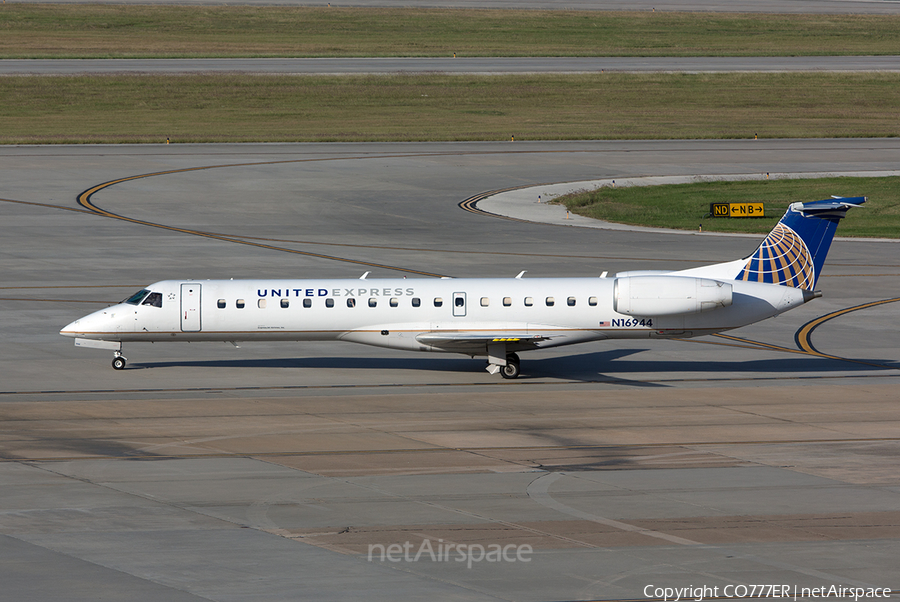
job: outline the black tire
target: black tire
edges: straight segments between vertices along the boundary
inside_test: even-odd
[[[517,379],[520,373],[520,367],[517,356],[514,362],[512,358],[516,354],[513,354],[507,358],[507,362],[506,366],[501,366],[500,369],[501,376],[505,379]]]
[[[112,361],[112,367],[116,370],[123,370],[126,366],[126,359],[123,357],[115,357]]]

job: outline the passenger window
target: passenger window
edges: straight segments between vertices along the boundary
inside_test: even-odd
[[[348,298],[346,302],[348,308],[354,308],[355,306],[355,298]]]
[[[391,307],[398,307],[399,302],[397,298],[391,298],[389,303]]]
[[[576,297],[568,297],[567,300],[567,305],[571,307],[574,307],[576,304]]]
[[[526,297],[524,300],[524,305],[529,307],[532,306],[533,306],[533,298],[531,297]]]
[[[368,302],[368,306],[372,308],[376,307],[377,305],[377,299],[373,298],[369,298]]]
[[[226,307],[226,300],[224,299],[219,299],[217,302],[217,307],[220,309],[222,309]]]
[[[463,307],[465,303],[465,299],[462,297],[455,297],[454,302],[456,307]]]
[[[265,309],[267,305],[267,300],[265,299],[259,299],[258,302],[258,307],[261,309]]]
[[[443,301],[441,297],[436,297],[434,300],[434,306],[437,307],[442,307]]]
[[[160,308],[162,307],[162,294],[158,292],[151,292],[141,304]]]
[[[280,307],[283,308],[288,308],[290,304],[289,300],[285,298],[280,300]]]
[[[483,297],[480,299],[480,303],[482,307],[488,307],[489,305],[489,298],[487,297]]]
[[[312,306],[312,299],[306,298],[303,301],[303,307],[306,308],[311,308]]]
[[[421,302],[420,298],[412,298],[412,306],[415,307],[420,307],[421,303]]]
[[[504,297],[503,300],[503,304],[506,308],[507,307],[511,306],[512,303],[512,299],[509,297]]]
[[[547,297],[545,301],[548,307],[553,306],[555,305],[555,301],[554,297]]]
[[[591,306],[596,306],[598,302],[597,299],[597,297],[593,296],[588,298],[588,304]]]
[[[334,299],[332,298],[327,298],[325,301],[325,306],[329,308],[333,308],[334,306]]]
[[[245,306],[245,300],[243,299],[237,299],[236,303],[236,307],[240,309],[243,309]]]

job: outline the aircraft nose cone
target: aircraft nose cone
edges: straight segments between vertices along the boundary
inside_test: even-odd
[[[78,332],[79,327],[80,319],[74,321],[62,328],[59,332],[60,335],[65,336],[76,336]]]
[[[116,314],[107,308],[82,317],[65,326],[59,333],[64,336],[83,338],[95,338],[99,335],[107,334],[111,331],[115,331],[115,324],[112,320]]]

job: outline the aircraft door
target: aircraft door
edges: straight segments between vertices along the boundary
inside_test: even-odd
[[[198,283],[187,283],[181,285],[181,330],[184,332],[199,332],[201,329],[201,317],[200,313],[201,303],[201,285]]]
[[[454,292],[452,300],[453,306],[452,311],[454,317],[466,317],[466,292]]]

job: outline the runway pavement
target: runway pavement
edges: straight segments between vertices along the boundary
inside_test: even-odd
[[[357,277],[372,263],[452,276],[585,276],[618,270],[686,267],[748,255],[757,244],[748,238],[600,230],[508,220],[464,211],[459,204],[484,192],[546,183],[656,175],[892,170],[900,161],[900,142],[892,139],[849,140],[221,145],[0,147],[0,329],[6,342],[0,354],[0,600],[347,600],[650,600],[661,587],[745,584],[900,588],[896,573],[900,516],[896,325],[900,316],[900,257],[896,243],[836,240],[819,285],[825,296],[775,319],[720,336],[688,341],[599,343],[523,354],[523,378],[504,382],[467,357],[404,353],[338,343],[129,345],[129,370],[113,371],[107,352],[75,348],[56,332],[63,324],[162,278]],[[156,228],[85,212],[75,200],[98,185],[92,202],[120,216],[157,223]],[[798,332],[820,319],[808,338],[819,354],[798,347]],[[245,244],[199,237],[199,232],[225,233]],[[382,268],[371,279],[405,273]]]

